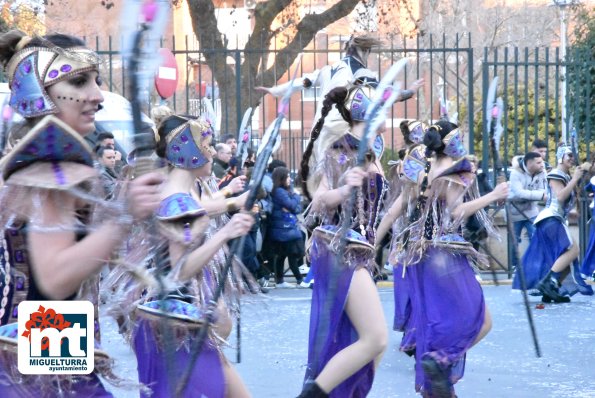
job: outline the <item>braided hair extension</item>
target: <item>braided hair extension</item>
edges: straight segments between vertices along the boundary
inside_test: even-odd
[[[309,162],[313,149],[315,141],[319,138],[326,117],[332,108],[333,105],[336,105],[337,109],[343,118],[351,125],[352,121],[349,112],[345,107],[344,102],[347,97],[348,91],[346,87],[338,87],[333,89],[326,94],[321,111],[321,116],[316,123],[310,134],[310,139],[304,152],[300,166],[300,173],[302,190],[307,198],[312,199],[309,191],[307,187],[307,182],[310,169]]]

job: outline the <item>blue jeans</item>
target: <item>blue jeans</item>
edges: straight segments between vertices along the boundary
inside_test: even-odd
[[[531,219],[527,219],[519,221],[513,222],[515,237],[518,243],[521,243],[521,237],[522,229],[525,228],[527,232],[530,241],[535,231],[535,227],[533,223],[536,217],[532,217]]]

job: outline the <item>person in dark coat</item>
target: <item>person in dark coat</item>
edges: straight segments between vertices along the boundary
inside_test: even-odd
[[[299,270],[299,266],[305,251],[304,237],[299,227],[297,216],[302,210],[301,201],[301,196],[293,191],[290,183],[289,170],[284,167],[277,167],[272,173],[273,185],[272,195],[273,208],[271,220],[269,226],[268,234],[273,242],[276,255],[274,268],[275,272],[276,286],[279,288],[289,288],[294,286],[284,281],[284,267],[285,259],[288,259],[289,266],[299,286],[303,280]]]

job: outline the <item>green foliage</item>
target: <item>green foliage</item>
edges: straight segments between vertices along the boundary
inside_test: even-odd
[[[514,90],[511,86],[507,91],[505,99],[501,92],[505,107],[505,113],[502,120],[505,129],[500,144],[500,152],[503,160],[509,161],[513,156],[523,154],[530,149],[532,142],[537,138],[545,140],[548,144],[549,148],[547,161],[551,163],[555,161],[555,149],[560,132],[555,130],[560,124],[560,119],[556,117],[555,100],[548,101],[544,98],[539,98],[535,101],[534,85],[530,82],[525,103],[525,86],[518,85],[518,95],[515,99]],[[480,159],[483,155],[483,146],[486,145],[489,153],[489,138],[484,140],[483,131],[482,112],[480,111],[474,114],[474,127],[475,135],[473,144],[475,152]],[[475,97],[481,101],[482,96],[477,92]],[[476,104],[476,109],[482,110],[482,104]],[[462,113],[465,118],[466,109]]]
[[[398,149],[392,149],[389,147],[385,147],[384,153],[383,154],[381,158],[381,164],[384,171],[386,172],[390,169],[391,165],[390,167],[388,163],[390,161],[395,161],[399,160],[398,151]]]
[[[595,125],[595,10],[587,7],[582,7],[577,16],[577,22],[573,33],[575,38],[568,52],[568,66],[567,70],[568,82],[568,90],[569,114],[573,115],[574,124],[577,129],[579,141],[590,149],[590,143],[595,137],[591,131]]]

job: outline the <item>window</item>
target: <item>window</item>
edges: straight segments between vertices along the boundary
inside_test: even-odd
[[[307,102],[314,102],[321,98],[321,90],[319,86],[313,86],[311,87],[303,90],[302,93],[302,101]]]

